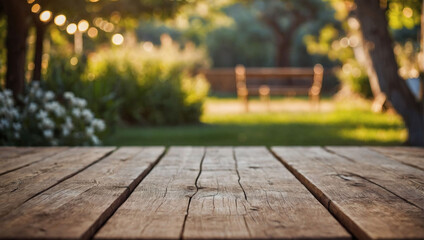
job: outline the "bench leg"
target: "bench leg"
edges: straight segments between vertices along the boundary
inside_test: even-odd
[[[262,103],[265,103],[267,111],[270,111],[270,88],[268,86],[264,85],[263,85],[261,87],[260,85],[259,91],[260,99]]]
[[[238,98],[243,102],[241,103],[245,106],[244,107],[245,112],[249,112],[248,99],[248,90],[245,88],[239,88],[237,94],[238,92]]]

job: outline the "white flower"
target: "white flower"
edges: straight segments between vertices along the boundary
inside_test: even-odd
[[[51,130],[45,130],[43,133],[43,135],[47,138],[52,138],[53,136],[53,131]]]
[[[91,127],[87,127],[86,130],[86,134],[89,136],[93,136],[94,132],[94,129]]]
[[[38,89],[40,85],[38,81],[32,81],[31,88],[36,89]]]
[[[14,102],[12,98],[6,98],[5,105],[8,106],[13,106],[14,104]]]
[[[70,132],[69,128],[65,127],[67,126],[66,125],[62,126],[62,135],[66,137],[67,136],[71,133]]]
[[[64,115],[65,114],[65,110],[57,101],[53,101],[53,102],[46,103],[45,106],[46,109],[51,112],[54,112],[56,116],[60,117]]]
[[[21,130],[22,126],[20,123],[14,123],[13,126],[13,128],[17,131]]]
[[[55,96],[53,92],[51,91],[47,91],[45,94],[44,98],[47,100],[52,100]]]
[[[12,116],[12,117],[17,118],[19,117],[19,113],[17,109],[13,108],[10,112]]]
[[[99,145],[101,142],[97,136],[93,135],[91,138],[91,142],[92,141],[94,145]]]
[[[58,144],[58,140],[54,139],[53,138],[50,142],[52,146],[57,146]]]
[[[94,119],[91,125],[96,129],[99,131],[104,131],[106,127],[106,126],[103,120],[99,119]]]
[[[20,138],[20,134],[17,132],[15,132],[14,135],[15,138],[18,139]]]
[[[37,109],[38,107],[36,103],[30,103],[28,108],[29,112],[34,113]]]
[[[35,95],[36,98],[41,98],[43,94],[43,91],[41,89],[37,89],[39,90],[36,90]]]
[[[46,117],[46,119],[45,117],[42,121],[42,126],[50,129],[53,128],[54,128],[55,124],[54,123],[51,119]]]
[[[11,96],[13,95],[11,90],[7,89],[6,88],[3,92],[5,96],[9,97],[13,97]]]
[[[8,120],[4,119],[1,119],[0,124],[1,122],[1,125],[5,128],[9,128],[10,124]]]
[[[71,92],[65,92],[64,94],[64,98],[68,100],[70,100],[74,98],[74,94]]]
[[[72,130],[73,129],[73,125],[72,120],[70,117],[66,117],[65,121],[65,125],[68,129]]]
[[[92,120],[94,116],[92,112],[88,109],[84,109],[82,112],[82,115],[88,123],[90,121]]]
[[[75,101],[75,105],[81,108],[82,108],[86,107],[87,103],[88,102],[84,99],[80,98],[76,98]]]
[[[81,112],[80,109],[76,108],[75,107],[72,111],[72,113],[75,117],[79,118],[81,116]]]
[[[47,117],[48,115],[46,111],[42,110],[40,110],[36,116],[37,119],[43,119]]]

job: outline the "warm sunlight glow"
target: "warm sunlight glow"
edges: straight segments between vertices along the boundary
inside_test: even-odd
[[[413,15],[413,10],[411,8],[407,7],[405,7],[402,12],[403,12],[404,16],[408,18],[411,18]]]
[[[35,13],[39,12],[41,8],[42,7],[38,4],[34,4],[31,9],[32,12]]]
[[[66,16],[62,14],[57,16],[54,19],[54,23],[58,26],[63,26],[65,24],[66,20]]]
[[[78,64],[78,58],[76,57],[72,57],[70,60],[70,64],[74,66]]]
[[[77,25],[73,23],[72,23],[68,25],[66,29],[67,33],[72,35],[73,34],[77,31]]]
[[[91,27],[91,29],[90,27],[87,33],[89,37],[93,38],[97,37],[98,33],[98,31],[95,27]]]
[[[153,46],[154,47],[152,42],[145,42],[143,45],[143,49],[148,52],[151,52],[153,50]]]
[[[112,38],[112,43],[116,45],[121,45],[123,43],[124,39],[123,35],[119,34],[114,34]]]
[[[82,32],[88,31],[86,30],[89,28],[89,24],[88,21],[84,20],[81,20],[78,24],[78,30]]]
[[[51,19],[52,15],[52,12],[47,10],[46,10],[42,12],[39,17],[42,22],[47,22]]]

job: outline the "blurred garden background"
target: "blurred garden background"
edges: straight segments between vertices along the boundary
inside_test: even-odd
[[[422,82],[424,64],[422,20],[423,0],[248,0],[13,0],[1,0],[0,8],[0,145],[268,145],[424,145],[424,116]],[[234,77],[207,74],[226,69],[232,73],[238,64],[250,68],[276,68],[311,69],[319,63],[324,69],[319,106],[312,106],[306,94],[271,95],[268,102],[257,96],[249,96],[249,111],[245,111]]]

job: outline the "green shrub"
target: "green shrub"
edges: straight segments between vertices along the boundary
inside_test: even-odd
[[[73,57],[78,59],[78,63],[75,65],[70,64],[70,56],[66,53],[52,53],[50,56],[49,66],[45,75],[45,82],[46,88],[54,92],[58,95],[63,95],[66,91],[74,92],[77,97],[81,97],[87,100],[88,108],[92,110],[95,116],[104,119],[109,127],[108,127],[107,131],[113,131],[114,127],[118,121],[118,108],[121,102],[114,91],[118,87],[113,85],[119,83],[115,81],[112,83],[103,83],[95,81],[88,81],[84,80],[86,73],[87,60],[85,56]]]
[[[366,72],[355,59],[351,59],[347,61],[337,73],[338,78],[340,79],[342,83],[349,87],[353,92],[361,95],[366,98],[370,98],[373,96],[370,85],[368,76]]]
[[[131,124],[154,125],[173,125],[198,122],[202,111],[203,101],[207,94],[208,86],[205,80],[201,76],[190,77],[188,73],[207,64],[203,53],[189,46],[181,50],[178,46],[168,42],[163,44],[161,48],[152,48],[147,50],[141,46],[125,49],[121,48],[101,51],[89,59],[86,74],[86,79],[104,85],[112,86],[120,101],[119,114],[123,121]]]
[[[111,130],[120,121],[131,124],[148,125],[174,125],[198,122],[202,111],[203,102],[207,94],[209,87],[205,79],[200,76],[190,76],[189,72],[195,72],[196,69],[207,66],[208,62],[204,51],[195,48],[189,44],[182,49],[167,36],[163,36],[161,47],[155,47],[150,43],[142,43],[138,46],[127,48],[118,48],[101,50],[88,56],[88,58],[80,57],[77,65],[71,65],[69,59],[66,55],[57,54],[52,56],[46,76],[46,84],[51,90],[60,94],[66,91],[73,91],[80,97],[87,99],[88,106],[96,116],[104,119]]]

